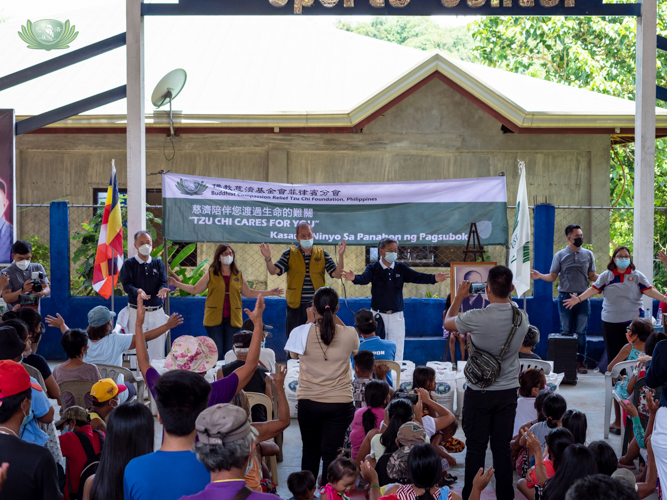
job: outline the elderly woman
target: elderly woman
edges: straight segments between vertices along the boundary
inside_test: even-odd
[[[535,326],[531,325],[528,330],[524,339],[522,346],[519,351],[519,359],[532,359],[541,360],[542,358],[538,355],[533,352],[533,351],[540,340],[540,332]]]
[[[257,430],[252,427],[244,410],[231,404],[218,404],[203,411],[196,420],[196,427],[198,440],[194,448],[198,459],[211,474],[211,481],[202,492],[182,498],[189,500],[212,500],[216,499],[225,500],[234,499],[242,489],[247,488],[244,477],[255,451]],[[243,493],[241,497],[250,500],[276,500],[274,495],[252,491],[247,497]]]

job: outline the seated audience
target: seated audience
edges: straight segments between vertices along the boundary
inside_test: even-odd
[[[398,483],[405,484],[409,483],[408,464],[408,456],[413,447],[418,444],[423,444],[428,441],[424,429],[418,424],[414,422],[407,422],[401,426],[397,434],[396,443],[398,447],[392,454],[385,453],[378,461],[376,468],[378,475],[378,485],[382,487],[389,484]]]
[[[583,478],[597,473],[597,465],[592,452],[582,444],[573,444],[567,447],[563,455],[561,465],[552,478],[547,480],[543,489],[543,500],[565,500],[566,495],[569,488],[577,479]]]
[[[639,498],[637,492],[626,484],[603,474],[593,474],[577,480],[568,490],[564,500],[578,500],[582,499],[591,500],[633,500]]]
[[[259,366],[267,369],[271,373],[275,373],[276,367],[275,353],[272,349],[265,347],[267,337],[268,338],[272,338],[273,334],[268,331],[274,328],[270,325],[263,324],[263,339],[261,345]],[[243,322],[241,330],[252,332],[254,331],[254,324],[251,319],[247,319]],[[237,358],[233,350],[225,354],[225,362],[227,363],[232,361]]]
[[[210,473],[210,483],[199,493],[183,497],[182,500],[223,500],[232,499],[242,489],[246,487],[244,476],[250,465],[256,444],[255,439],[259,433],[252,427],[244,410],[231,404],[216,404],[200,413],[196,421],[197,436],[199,440],[193,447],[198,459]],[[253,491],[247,496],[247,500],[276,500],[274,495]],[[261,324],[261,319],[254,324]],[[261,330],[256,333],[261,334]]]
[[[56,424],[56,428],[62,432],[59,437],[62,453],[67,460],[66,469],[66,480],[64,492],[64,500],[79,498],[80,481],[82,473],[87,462],[93,460],[101,452],[104,445],[104,435],[99,431],[94,431],[90,425],[89,415],[85,409],[78,406],[71,406],[65,411],[60,419]]]
[[[298,472],[293,472],[288,476],[287,481],[288,488],[293,497],[290,500],[314,500],[316,491],[317,491],[315,479],[311,471],[300,471]]]
[[[355,327],[362,339],[360,345],[360,350],[368,350],[372,352],[375,360],[382,360],[395,361],[396,347],[396,343],[390,340],[380,338],[376,334],[377,324],[371,311],[367,309],[361,309],[354,315]],[[393,378],[390,372],[386,378],[388,384],[393,388]]]
[[[365,389],[366,385],[373,381],[373,377],[375,365],[374,364],[375,359],[373,353],[368,350],[359,350],[353,357],[353,361],[355,377],[352,382],[354,403],[355,411],[363,407],[365,403]]]
[[[97,366],[91,363],[84,362],[83,359],[88,349],[88,336],[85,331],[78,329],[73,329],[66,332],[61,338],[61,345],[66,353],[68,360],[54,367],[53,375],[57,384],[62,384],[66,382],[80,380],[89,381],[94,383],[102,379],[102,377]],[[69,392],[62,395],[61,415],[68,408],[75,404],[73,395]],[[88,393],[86,396],[86,405],[88,408],[92,406],[92,399]]]
[[[350,439],[351,447],[351,458],[355,461],[364,438],[373,429],[378,429],[384,417],[384,410],[389,402],[389,386],[384,381],[372,381],[366,386],[365,393],[366,406],[356,410],[354,418],[351,425]]]
[[[467,352],[465,348],[466,339],[466,335],[457,331],[450,331],[445,328],[444,323],[447,313],[451,305],[451,294],[448,294],[446,299],[445,306],[442,314],[443,324],[443,338],[447,341],[449,354],[450,354],[450,360],[453,365],[456,361],[455,353],[456,351],[456,344],[458,339],[459,349],[461,356],[461,360],[465,362]],[[447,362],[447,349],[443,356],[443,361]]]
[[[535,411],[537,415],[535,419],[524,424],[519,428],[519,432],[513,438],[510,443],[512,464],[521,478],[525,477],[529,466],[527,449],[526,446],[521,444],[522,440],[520,433],[521,430],[527,431],[535,424],[545,421],[545,417],[542,410],[544,401],[551,392],[547,389],[542,389],[537,395],[534,402]]]
[[[535,421],[537,418],[537,411],[535,405],[535,401],[539,392],[546,388],[546,379],[542,370],[531,368],[519,374],[519,397],[517,400],[517,407],[514,422],[513,436],[517,436],[521,427],[526,423]]]
[[[253,332],[243,330],[233,335],[233,349],[238,359],[222,366],[222,372],[225,377],[229,376],[238,368],[244,365],[247,359],[248,353],[252,338]],[[265,368],[257,366],[249,381],[244,388],[244,391],[265,394],[272,400],[271,379],[269,375],[269,371]],[[251,410],[253,422],[267,422],[266,408],[262,405],[255,405]]]
[[[158,410],[158,421],[162,424],[164,432],[161,448],[157,451],[133,458],[126,466],[123,480],[124,500],[147,500],[151,499],[170,500],[177,500],[184,496],[196,493],[205,488],[209,481],[209,473],[192,451],[196,435],[195,423],[198,416],[207,406],[211,389],[210,384],[198,374],[184,370],[174,370],[159,377],[154,387],[155,399]],[[138,351],[143,347],[144,355],[148,356],[146,344],[141,342]],[[165,481],[164,478],[179,478],[178,481]]]
[[[31,398],[35,392],[41,393],[42,389],[37,383],[31,381],[30,377],[21,365],[11,360],[1,360],[0,365],[0,461],[2,473],[0,475],[2,486],[0,493],[0,500],[56,500],[63,498],[58,485],[56,464],[52,454],[44,447],[20,439],[21,424],[31,410]],[[0,331],[5,329],[12,330],[8,327],[0,326]],[[0,351],[6,345],[0,341]],[[6,463],[11,463],[10,472]]]
[[[542,358],[538,355],[533,352],[540,340],[540,333],[536,326],[530,325],[526,334],[522,345],[519,351],[519,359],[530,359],[541,360]]]
[[[611,446],[607,442],[599,440],[591,443],[588,447],[592,452],[597,464],[598,473],[610,476],[617,470],[617,466],[618,460],[616,454]]]
[[[124,393],[127,389],[125,385],[117,385],[112,379],[108,378],[99,381],[92,386],[91,390],[92,406],[89,410],[90,421],[92,429],[106,432],[106,420],[109,415],[120,403],[120,394]]]
[[[568,429],[574,437],[575,443],[580,444],[585,444],[587,432],[587,419],[585,413],[572,409],[574,410],[567,410],[562,417],[562,426]]]
[[[347,498],[347,494],[353,489],[359,476],[359,472],[355,463],[343,452],[334,460],[329,465],[327,471],[327,483],[319,489],[319,500],[337,500],[340,498]]]
[[[126,466],[133,459],[153,452],[155,438],[153,417],[147,406],[138,402],[130,402],[119,406],[109,415],[107,433],[99,464],[95,474],[87,479],[84,485],[84,500],[124,500],[123,479]],[[164,481],[170,481],[174,478],[164,476]]]
[[[537,437],[542,448],[544,447],[547,435],[551,430],[562,426],[562,418],[567,408],[566,400],[560,394],[554,393],[550,393],[544,400],[542,410],[545,417],[545,421],[537,423],[530,428],[530,432]],[[525,440],[522,439],[522,445],[525,446]]]

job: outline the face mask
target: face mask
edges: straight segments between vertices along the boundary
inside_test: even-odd
[[[30,264],[30,260],[21,260],[23,261],[15,262],[15,263],[18,268],[24,271],[27,270]]]
[[[628,258],[619,258],[616,260],[616,264],[617,268],[622,270],[627,269],[630,265],[630,259]]]
[[[573,244],[577,247],[581,247],[583,243],[583,237],[576,237],[578,238],[574,238]]]
[[[398,256],[397,252],[386,252],[384,258],[387,262],[392,263],[396,261]]]
[[[24,418],[21,424],[21,427],[25,426],[25,425],[30,421],[31,417],[30,409],[26,415],[25,409],[24,411],[22,406],[21,408],[24,414]]]
[[[300,240],[300,244],[302,248],[307,249],[311,248],[313,245],[314,239],[312,238],[308,240]]]
[[[152,246],[148,244],[144,244],[146,245],[142,245],[138,248],[138,252],[142,255],[145,256],[149,256],[151,252],[152,248]]]
[[[229,255],[227,256],[222,256],[220,260],[222,264],[226,265],[230,265],[232,264],[234,259],[233,255]]]
[[[61,435],[63,435],[65,434],[73,431],[73,429],[68,426],[65,426],[61,432]]]

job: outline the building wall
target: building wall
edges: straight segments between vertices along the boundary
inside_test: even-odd
[[[606,135],[531,135],[503,134],[499,122],[439,81],[432,81],[367,126],[359,134],[298,135],[286,134],[260,135],[187,135],[174,139],[176,154],[170,162],[164,156],[171,156],[171,144],[161,135],[147,135],[147,172],[169,171],[192,175],[292,183],[402,181],[495,176],[502,172],[507,175],[508,204],[514,206],[519,177],[516,160],[526,161],[529,203],[547,201],[555,205],[601,206],[609,204],[610,137]],[[108,186],[110,160],[115,159],[120,187],[126,187],[126,167],[125,134],[59,135],[30,134],[17,137],[17,186],[19,204],[46,203],[55,200],[67,200],[73,204],[91,204],[94,189]],[[268,277],[255,245],[237,245],[238,260],[248,279],[257,282],[258,287],[284,286],[284,278]],[[595,248],[608,248],[609,221],[584,219],[579,222],[587,234],[594,235],[592,243]],[[431,287],[412,285],[406,288],[406,296],[422,296],[429,290],[445,297],[449,290],[449,282]],[[365,263],[363,247],[347,250],[345,267],[361,272]],[[368,289],[349,285],[346,291],[351,296],[368,295]],[[212,257],[214,244],[201,244],[199,255]],[[160,175],[147,178],[147,188],[160,188]],[[504,249],[496,249],[491,256],[496,260],[504,260]],[[26,233],[19,219],[19,235]],[[275,260],[283,248],[272,251]]]

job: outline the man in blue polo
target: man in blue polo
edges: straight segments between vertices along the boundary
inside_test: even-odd
[[[386,340],[382,339],[375,334],[377,325],[372,312],[367,309],[361,309],[354,316],[356,330],[363,337],[358,350],[370,350],[374,355],[375,360],[385,360],[394,361],[396,353],[396,343],[390,340]],[[390,371],[386,378],[387,383],[393,387],[393,378]]]

